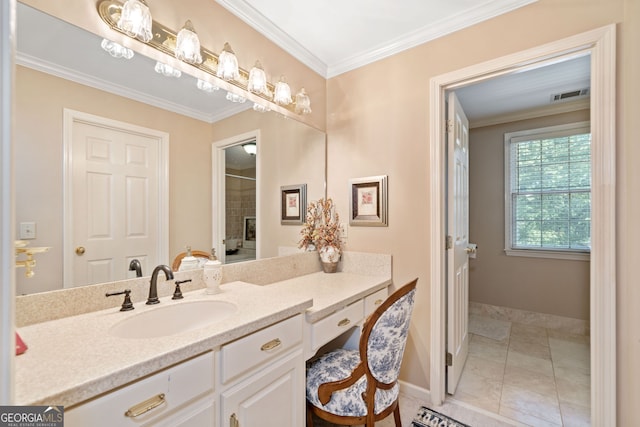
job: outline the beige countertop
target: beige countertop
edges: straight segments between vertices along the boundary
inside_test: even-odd
[[[152,307],[136,302],[134,311],[122,312],[113,308],[22,327],[18,331],[30,349],[15,359],[15,405],[45,404],[71,406],[206,351],[218,348],[224,344],[296,314],[305,312],[307,321],[312,323],[377,290],[390,285],[391,279],[387,276],[372,276],[341,272],[333,274],[318,272],[262,286],[237,281],[221,285],[222,293],[215,295],[206,295],[202,289],[186,293],[183,300],[173,301],[168,297],[161,298],[161,303]],[[239,308],[234,314],[209,326],[179,334],[159,338],[128,339],[111,336],[108,331],[115,324],[126,318],[149,310],[160,309],[164,306],[206,299],[220,300],[234,303]]]

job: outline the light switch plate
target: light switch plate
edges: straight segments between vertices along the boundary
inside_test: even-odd
[[[20,225],[20,229],[19,238],[22,240],[35,239],[36,237],[36,223],[34,222],[21,222]]]

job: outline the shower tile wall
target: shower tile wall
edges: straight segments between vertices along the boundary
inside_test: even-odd
[[[226,201],[226,238],[236,238],[242,241],[243,233],[243,220],[245,216],[256,216],[256,195],[255,182],[236,179],[227,177]],[[232,183],[229,181],[236,181]],[[244,181],[239,183],[237,181]]]

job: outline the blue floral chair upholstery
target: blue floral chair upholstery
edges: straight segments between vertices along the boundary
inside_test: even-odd
[[[371,315],[364,324],[358,350],[337,349],[321,356],[308,367],[306,387],[308,425],[313,426],[312,414],[335,424],[348,425],[364,424],[368,427],[373,427],[376,421],[385,418],[393,411],[396,426],[401,427],[400,414],[398,403],[399,389],[397,382],[407,338],[415,296],[417,278],[389,296]]]

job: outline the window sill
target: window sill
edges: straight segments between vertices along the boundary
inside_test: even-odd
[[[590,261],[590,252],[549,251],[538,250],[505,249],[506,256],[530,257],[537,258],[545,258],[565,260]]]

